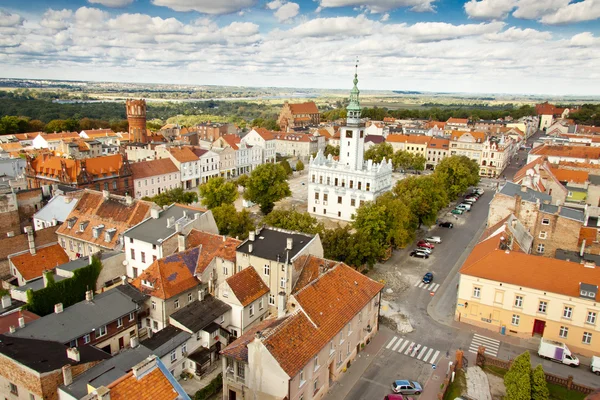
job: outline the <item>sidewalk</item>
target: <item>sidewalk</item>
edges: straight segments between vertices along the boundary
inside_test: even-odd
[[[394,332],[388,328],[380,324],[379,332],[375,335],[369,344],[360,352],[347,371],[341,375],[340,379],[333,383],[326,396],[327,400],[342,400],[346,399],[349,393],[367,369],[376,358],[377,355],[386,343],[394,336]]]
[[[446,378],[446,374],[450,360],[450,358],[442,357],[440,361],[424,386],[422,394],[419,396],[419,400],[438,400],[438,394],[440,391],[441,386]]]

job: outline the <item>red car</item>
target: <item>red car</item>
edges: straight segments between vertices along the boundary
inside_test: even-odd
[[[411,397],[407,397],[403,396],[400,394],[390,394],[386,396],[385,395],[384,400],[415,400]]]
[[[428,242],[424,240],[420,240],[417,244],[418,247],[424,247],[432,249],[434,249],[435,246],[433,244],[429,243]]]

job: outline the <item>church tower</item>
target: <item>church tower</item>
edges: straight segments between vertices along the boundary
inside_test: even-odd
[[[354,85],[350,93],[349,104],[347,108],[347,117],[346,126],[340,127],[340,163],[347,166],[352,170],[358,170],[362,169],[364,160],[364,135],[365,127],[361,120],[361,109],[359,99],[359,90],[357,86],[358,81],[357,74],[357,64],[353,81]]]
[[[126,99],[126,105],[127,117],[129,125],[129,130],[130,136],[134,136],[131,140],[136,143],[147,143],[146,118],[146,103],[144,99],[137,100],[131,99]]]

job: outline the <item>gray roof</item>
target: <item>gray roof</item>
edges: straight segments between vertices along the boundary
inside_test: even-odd
[[[580,210],[576,210],[571,208],[565,207],[561,207],[559,212],[559,206],[548,204],[540,204],[540,211],[551,214],[555,214],[557,213],[561,216],[570,219],[583,222],[584,220],[584,212]]]
[[[44,207],[34,214],[33,219],[40,219],[46,221],[50,221],[54,218],[59,222],[64,222],[70,213],[77,204],[78,199],[70,197],[63,195],[55,195]],[[70,200],[67,202],[68,198]]]
[[[227,312],[233,307],[212,296],[208,295],[202,301],[195,300],[169,317],[194,333],[196,333],[206,328],[216,319]]]
[[[91,264],[88,257],[82,257],[57,266],[57,270],[62,270],[72,272],[76,270],[87,266]]]
[[[295,232],[269,227],[265,227],[257,234],[254,241],[247,240],[240,245],[237,249],[238,252],[249,254],[248,248],[251,243],[253,246],[252,255],[268,260],[285,262],[288,257],[290,261],[316,236],[307,234]],[[287,241],[288,237],[293,239],[293,245],[291,250],[286,250]]]
[[[582,192],[587,193],[587,189],[578,187],[570,186],[571,185],[566,185],[567,190],[574,192]]]
[[[188,207],[184,207],[173,204],[166,209],[159,212],[159,217],[156,219],[149,217],[137,225],[124,232],[124,236],[139,240],[153,244],[159,244],[176,233],[175,223],[179,222],[185,224],[191,222],[194,218],[195,213],[203,214],[203,211],[191,209]],[[173,217],[175,222],[171,227],[167,227],[167,219]],[[184,212],[188,216],[184,218]]]
[[[16,287],[13,289],[21,292],[25,292],[30,289],[34,291],[36,291],[44,288],[44,283],[43,278],[38,278],[38,279],[30,281],[26,284],[22,286]],[[63,280],[68,279],[68,277],[57,275],[54,273],[52,273],[55,282],[59,282]]]
[[[596,175],[590,174],[588,176],[588,181],[593,185],[600,185],[600,175]]]
[[[128,283],[126,283],[113,288],[120,291],[132,299],[133,302],[140,304],[144,302],[149,296],[143,293],[135,287]]]
[[[555,258],[560,260],[571,261],[577,263],[581,263],[582,260],[589,261],[593,261],[596,265],[600,265],[600,255],[584,253],[582,258],[579,253],[580,252],[561,249],[557,249],[555,253]]]
[[[84,396],[88,393],[87,386],[89,382],[93,387],[106,386],[126,374],[136,365],[152,354],[150,350],[142,346],[125,349],[113,357],[97,365],[74,378],[72,384],[67,386],[61,385],[59,389],[78,399]]]
[[[182,330],[171,325],[159,331],[150,338],[140,343],[140,345],[150,350],[151,352],[159,357],[162,357],[183,344],[191,337],[190,333]]]
[[[66,308],[60,313],[52,313],[29,323],[23,328],[16,331],[13,336],[56,341],[62,343],[67,343],[124,316],[135,311],[138,307],[132,299],[121,291],[113,289],[97,295],[89,302],[85,300]]]
[[[521,185],[516,184],[511,182],[506,182],[500,191],[503,194],[509,196],[514,197],[518,195],[525,201],[532,202],[536,202],[537,199],[542,203],[545,201],[551,202],[552,198],[550,195],[528,188],[523,192]]]

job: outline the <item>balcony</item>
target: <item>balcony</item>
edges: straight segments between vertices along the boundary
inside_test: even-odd
[[[245,377],[237,375],[234,375],[234,373],[228,372],[226,374],[226,379],[230,382],[235,383],[239,383],[243,385],[245,385]]]

